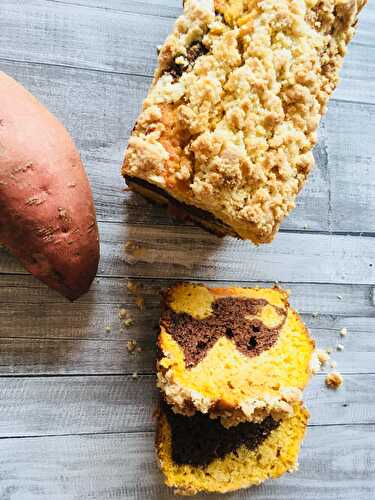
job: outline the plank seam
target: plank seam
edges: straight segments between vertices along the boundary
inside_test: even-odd
[[[113,275],[101,274],[97,273],[96,279],[122,280],[127,279],[131,279],[132,281],[141,280],[155,281],[180,282],[185,280],[190,282],[215,283],[237,283],[260,284],[258,285],[267,284],[271,285],[276,284],[284,286],[303,285],[312,285],[346,287],[356,286],[367,287],[373,287],[373,284],[369,283],[356,283],[352,282],[348,283],[338,282],[330,282],[310,281],[306,282],[296,281],[257,280],[248,280],[219,278],[187,278],[175,276],[168,277],[133,275]],[[32,277],[30,273],[20,271],[18,272],[6,272],[0,271],[0,277],[3,276],[25,276]],[[335,313],[334,316],[351,317],[372,317],[374,316],[354,315],[350,315],[348,316]],[[30,305],[30,302],[4,302],[1,303],[10,305],[17,304],[26,304]],[[105,303],[107,302],[99,303],[95,302],[95,304],[101,304],[103,305],[114,304],[113,302]],[[60,304],[63,302],[59,302],[48,302],[48,304]],[[332,316],[332,314],[322,314],[319,316]],[[41,291],[45,289],[35,287],[34,289]],[[92,302],[81,302],[81,304],[92,304]],[[117,303],[120,304],[124,303],[124,301]],[[310,315],[313,313],[305,313]]]
[[[88,432],[78,433],[48,434],[12,436],[0,436],[0,442],[5,440],[24,439],[36,439],[72,437],[76,436],[80,437],[103,436],[116,436],[121,435],[125,436],[134,435],[154,435],[155,431],[151,428],[147,428],[143,430],[115,431]],[[356,422],[351,423],[323,424],[308,424],[307,428],[344,427],[375,427],[375,423],[371,422],[364,423]]]
[[[154,14],[151,12],[147,13],[147,12],[141,13],[143,12],[136,12],[129,10],[123,10],[106,7],[91,5],[86,5],[78,3],[73,3],[65,2],[62,0],[45,0],[46,2],[60,4],[69,6],[85,8],[95,10],[102,10],[110,12],[125,14],[129,14],[144,17],[151,17],[171,19],[176,19],[180,14],[176,12],[176,15],[177,16],[165,14]],[[182,6],[179,11],[182,13]],[[176,11],[179,9],[176,7]]]

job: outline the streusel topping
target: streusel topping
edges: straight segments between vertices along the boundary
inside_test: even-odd
[[[215,9],[208,1],[191,0],[186,2],[184,14],[177,21],[173,32],[162,47],[153,85],[146,100],[134,133],[130,140],[124,169],[126,174],[143,178],[172,192],[176,190],[192,203],[230,221],[255,225],[264,241],[274,232],[283,218],[295,206],[295,198],[313,164],[312,148],[316,142],[316,131],[327,102],[338,81],[338,73],[347,45],[353,34],[356,15],[366,0],[215,0]]]

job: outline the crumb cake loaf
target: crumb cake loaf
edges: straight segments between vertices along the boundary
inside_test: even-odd
[[[223,493],[259,484],[267,479],[274,479],[286,472],[292,472],[297,469],[297,460],[301,443],[304,436],[308,418],[308,413],[301,403],[294,403],[293,416],[285,416],[281,421],[276,421],[270,416],[259,423],[241,423],[237,426],[228,429],[222,426],[218,419],[212,420],[208,416],[198,413],[191,417],[176,414],[162,402],[158,417],[156,441],[156,451],[160,467],[165,476],[166,485],[175,489],[176,494],[191,495],[201,492],[214,492]]]
[[[228,428],[242,422],[259,422],[269,415],[276,420],[293,413],[293,404],[301,399],[301,392],[311,376],[310,366],[314,345],[306,328],[295,311],[288,305],[288,293],[278,288],[268,289],[246,288],[208,288],[203,285],[184,283],[162,292],[162,307],[158,343],[157,382],[165,400],[176,412],[189,417],[198,412],[208,415],[212,418],[219,417],[222,425]]]
[[[219,235],[229,234],[258,243],[271,242],[283,218],[295,207],[295,199],[313,165],[312,149],[316,142],[316,132],[330,96],[338,83],[338,73],[349,42],[353,36],[358,14],[367,0],[186,0],[184,11],[161,49],[154,79],[130,139],[123,167],[123,174],[129,187],[150,199],[168,206],[176,213],[193,220]]]

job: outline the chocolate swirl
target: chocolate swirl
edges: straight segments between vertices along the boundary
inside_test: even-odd
[[[169,307],[168,302],[165,297],[161,320],[161,324],[165,329],[180,346],[184,354],[186,367],[190,368],[195,366],[206,356],[208,352],[223,335],[233,341],[240,352],[250,357],[257,356],[264,351],[269,349],[274,345],[285,322],[287,313],[284,309],[273,306],[281,317],[280,323],[274,327],[268,327],[257,317],[247,319],[246,316],[257,316],[262,308],[269,304],[265,299],[259,299],[229,296],[216,299],[212,305],[212,314],[204,319],[197,319],[186,313],[178,313]]]

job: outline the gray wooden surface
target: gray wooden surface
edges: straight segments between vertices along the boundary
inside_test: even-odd
[[[346,384],[337,392],[324,389],[324,373],[317,374],[304,396],[312,417],[301,455],[299,472],[229,497],[233,499],[272,500],[372,500],[375,496],[375,179],[375,6],[372,0],[361,17],[359,30],[345,61],[341,80],[320,130],[320,140],[315,152],[317,165],[298,202],[298,206],[272,245],[254,248],[250,244],[229,239],[220,240],[191,225],[172,222],[163,211],[124,191],[119,169],[129,133],[151,79],[158,45],[164,40],[180,10],[180,0],[0,0],[0,68],[21,81],[67,125],[81,151],[93,186],[102,240],[102,255],[98,277],[88,295],[71,305],[28,275],[11,255],[0,249],[0,500],[119,499],[155,500],[173,498],[163,485],[153,455],[153,412],[157,396],[153,378],[155,325],[158,318],[158,289],[180,279],[200,280],[209,284],[239,283],[243,285],[281,283],[292,291],[292,303],[300,310],[319,346],[336,346],[341,328],[347,327],[349,334],[343,341],[346,350],[334,355]],[[145,309],[139,312],[126,288],[129,277],[143,286]],[[135,318],[134,327],[121,332],[117,309],[125,305]],[[144,350],[140,354],[130,355],[125,345],[129,339],[136,339]],[[133,256],[124,250],[125,240],[135,241],[143,251]]]

